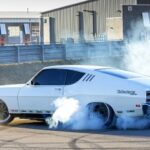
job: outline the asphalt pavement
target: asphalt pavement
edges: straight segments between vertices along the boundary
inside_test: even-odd
[[[15,119],[12,123],[7,126],[0,126],[0,150],[150,150],[150,129],[140,130],[126,130],[110,129],[90,131],[89,130],[79,131],[81,130],[76,131],[66,130],[55,130],[49,129],[47,125],[42,122],[35,121],[31,120],[25,120]]]

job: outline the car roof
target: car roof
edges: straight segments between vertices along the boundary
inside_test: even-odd
[[[111,67],[98,66],[92,65],[57,65],[55,66],[50,66],[43,68],[46,69],[54,69],[52,68],[57,69],[65,69],[78,70],[82,71],[83,70],[88,70],[86,71],[90,70],[88,71],[93,71],[97,69],[107,69]]]

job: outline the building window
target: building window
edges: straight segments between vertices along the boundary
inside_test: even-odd
[[[26,34],[30,34],[30,28],[29,24],[24,24],[25,35]]]
[[[6,35],[7,34],[6,29],[6,25],[4,24],[0,24],[0,34],[2,35]]]
[[[150,28],[150,13],[146,12],[143,12],[142,14],[144,27],[146,27]]]
[[[9,37],[15,37],[20,35],[20,27],[18,26],[9,26],[8,29]]]
[[[32,26],[32,30],[31,28],[32,32],[32,36],[38,36],[39,34],[39,26]]]

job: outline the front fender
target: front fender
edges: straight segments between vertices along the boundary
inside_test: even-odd
[[[0,86],[0,100],[4,102],[7,106],[9,111],[9,113],[15,113],[19,111],[18,98],[18,94],[20,90],[24,85],[22,84],[18,84],[20,85],[8,85]]]

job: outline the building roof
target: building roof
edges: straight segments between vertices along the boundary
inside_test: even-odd
[[[65,6],[54,9],[42,12],[40,13],[43,14],[48,13],[56,11],[67,8],[79,5],[91,2],[95,1],[99,1],[97,0],[87,0],[77,3]]]
[[[30,12],[16,11],[17,12],[11,11],[13,12],[9,11],[4,12],[6,11],[0,11],[0,18],[40,18],[41,14],[40,12]]]

